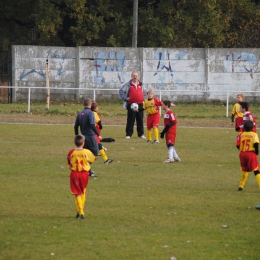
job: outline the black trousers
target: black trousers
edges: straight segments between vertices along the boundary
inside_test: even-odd
[[[126,132],[126,136],[130,136],[131,137],[134,131],[134,127],[135,121],[136,119],[137,131],[138,137],[142,136],[144,134],[143,119],[143,110],[142,108],[143,104],[138,104],[139,106],[139,112],[135,112],[131,110],[129,103],[127,106],[127,117]]]

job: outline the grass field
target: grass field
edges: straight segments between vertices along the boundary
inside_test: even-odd
[[[186,127],[181,124],[186,119],[180,115],[176,145],[176,149],[182,161],[181,163],[165,164],[161,163],[167,158],[167,149],[163,140],[157,145],[147,145],[145,141],[134,136],[129,140],[125,139],[124,125],[105,125],[102,136],[115,138],[115,143],[104,143],[108,150],[108,157],[116,159],[111,165],[104,165],[100,157],[93,165],[93,169],[99,177],[90,179],[87,191],[87,201],[85,209],[86,218],[82,220],[75,219],[76,211],[73,197],[70,193],[69,184],[69,171],[66,164],[66,154],[73,146],[73,125],[48,124],[26,124],[0,123],[0,139],[1,177],[0,190],[1,200],[0,223],[0,260],[21,259],[59,259],[63,260],[78,259],[94,260],[99,259],[152,259],[156,260],[169,259],[187,260],[230,259],[255,260],[260,259],[259,237],[260,233],[259,221],[260,213],[255,206],[260,204],[260,193],[253,173],[250,174],[243,192],[237,191],[240,176],[238,152],[235,146],[236,131],[230,128],[218,128],[219,114],[214,116],[217,110],[226,111],[221,107],[204,109],[208,114],[203,116],[209,121],[214,121],[216,127]],[[195,108],[179,106],[179,113],[194,115],[194,119],[198,114]],[[0,121],[6,113],[1,106]],[[225,119],[229,125],[230,119]]]

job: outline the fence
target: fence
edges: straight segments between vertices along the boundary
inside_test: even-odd
[[[248,97],[250,97],[249,93],[253,93],[255,94],[260,93],[260,91],[220,91],[222,92],[215,90],[217,91],[197,91],[198,93],[203,94],[208,93],[215,92],[219,93],[219,96],[225,96],[226,104],[226,117],[230,116],[229,115],[229,107],[230,97],[234,102],[234,97],[235,97],[237,93],[242,93]],[[96,89],[76,88],[78,89],[72,88],[53,88],[51,87],[48,89],[53,90],[68,90],[81,91],[85,91],[94,92],[92,97],[95,101],[96,100],[98,92],[107,91],[116,91],[118,95],[119,89]],[[179,92],[183,93],[187,92],[189,94],[192,92],[189,90],[154,90],[154,92],[158,94],[156,95],[160,100],[167,99],[167,95],[164,93],[174,92],[172,93]],[[8,86],[8,88],[13,89],[28,89],[28,96],[27,100],[28,104],[28,108],[27,112],[30,113],[31,95],[31,89],[45,89],[46,91],[46,87],[26,87]],[[2,88],[6,88],[6,86],[0,86],[0,91]],[[232,93],[232,97],[230,96]],[[87,96],[91,98],[89,95]],[[120,99],[119,95],[118,96]]]

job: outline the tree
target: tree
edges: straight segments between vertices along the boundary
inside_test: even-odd
[[[0,18],[0,43],[3,49],[10,48],[12,44],[63,46],[93,46],[132,47],[133,17],[133,0],[120,1],[116,0],[9,0],[0,2],[0,9],[2,14]],[[215,48],[246,47],[258,47],[260,43],[260,0],[138,0],[139,11],[138,18],[138,47],[163,47],[167,48],[178,47],[202,48],[207,47]]]

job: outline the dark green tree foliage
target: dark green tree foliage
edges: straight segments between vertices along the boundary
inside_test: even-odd
[[[6,49],[15,44],[27,45],[74,46],[97,46],[120,47],[131,47],[132,41],[133,9],[133,0],[126,0],[122,1],[114,0],[5,0],[0,2],[0,43],[2,49]],[[152,0],[139,0],[138,29],[138,47],[181,47],[200,48],[209,47],[213,48],[248,47],[260,47],[260,11],[259,6],[260,0]]]

